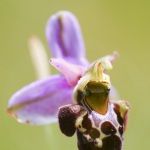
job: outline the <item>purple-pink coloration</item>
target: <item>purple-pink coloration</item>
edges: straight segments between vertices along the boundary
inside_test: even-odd
[[[87,68],[88,68],[89,64],[85,56],[85,47],[80,27],[78,22],[76,18],[72,13],[65,11],[61,11],[51,17],[48,21],[46,27],[46,35],[49,46],[53,57],[49,62],[58,70],[64,74],[62,75],[53,75],[41,80],[36,81],[24,87],[18,91],[10,98],[8,106],[8,113],[18,121],[22,123],[27,123],[31,124],[40,125],[51,123],[57,121],[57,116],[58,108],[63,105],[72,103],[72,97],[73,89],[76,84]],[[109,58],[112,62],[116,58],[116,54],[114,55],[108,55]]]
[[[50,59],[51,66],[52,65],[63,74],[64,74],[69,85],[74,86],[76,85],[78,80],[81,78],[85,71],[86,70],[85,67],[84,67],[80,65],[76,65],[68,63],[66,63],[68,62],[62,59],[57,59],[54,58]]]
[[[72,13],[65,11],[61,11],[51,16],[51,19],[47,22],[46,31],[46,35],[53,57],[60,58],[64,59],[74,64],[82,65],[87,66],[88,64],[88,62],[86,58],[85,57],[85,47],[84,42],[81,31],[80,26],[76,18]]]
[[[37,81],[26,86],[22,89],[17,92],[12,96],[8,106],[9,107],[8,111],[11,112],[15,112],[18,121],[22,123],[24,123],[37,124],[39,125],[44,124],[51,122],[55,122],[56,121],[57,111],[60,106],[60,104],[66,104],[71,103],[70,98],[71,98],[72,88],[68,84],[66,81],[65,77],[61,75],[56,75]],[[58,94],[58,90],[60,93],[62,94]]]

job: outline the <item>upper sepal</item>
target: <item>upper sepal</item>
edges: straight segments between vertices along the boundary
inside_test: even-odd
[[[70,62],[74,64],[82,65],[87,66],[88,64],[88,63],[85,57],[85,47],[81,31],[80,26],[77,19],[76,18],[73,14],[67,11],[61,11],[51,16],[47,23],[46,28],[46,35],[49,46],[53,57],[56,58],[60,58],[65,59]]]

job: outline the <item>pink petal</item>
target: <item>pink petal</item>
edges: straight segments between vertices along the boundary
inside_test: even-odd
[[[107,58],[112,64],[116,59],[116,58],[120,57],[119,56],[118,52],[115,51],[115,53],[114,51],[112,55],[106,55],[105,58]]]
[[[8,106],[8,113],[20,122],[23,123],[33,124],[40,125],[51,123],[57,121],[57,112],[59,107],[63,105],[72,103],[71,96],[72,98],[72,91],[73,89],[68,85],[66,80],[64,76],[56,75],[37,81],[36,81],[24,87],[13,95],[10,99]]]
[[[66,78],[68,83],[70,84],[68,85],[75,86],[80,78],[84,73],[85,72],[85,68],[84,68],[81,66],[71,64],[62,59],[57,59],[54,58],[50,59],[51,66],[52,65],[62,73],[63,73]]]
[[[53,57],[58,58],[66,59],[68,61],[75,64],[86,65],[87,67],[88,63],[85,57],[85,47],[81,31],[80,26],[76,17],[71,13],[67,11],[61,11],[51,16],[47,23],[46,28],[46,35],[49,46]]]

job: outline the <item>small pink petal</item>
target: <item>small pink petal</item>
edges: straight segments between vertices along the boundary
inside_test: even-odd
[[[70,86],[74,86],[76,85],[78,81],[85,72],[85,68],[84,68],[81,66],[71,64],[62,59],[58,59],[52,58],[50,60],[51,65],[52,65],[63,74],[64,74],[64,77],[65,75],[67,81]]]
[[[116,58],[120,57],[119,56],[118,52],[115,51],[115,53],[114,51],[112,55],[106,55],[105,58],[107,58],[112,64],[116,59]]]

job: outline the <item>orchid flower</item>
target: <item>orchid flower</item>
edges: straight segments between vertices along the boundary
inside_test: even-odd
[[[111,88],[111,84],[110,79],[108,75],[104,73],[104,69],[111,69],[112,67],[110,62],[107,58],[103,58],[96,61],[86,72],[80,79],[74,89],[74,100],[76,104],[65,105],[59,108],[59,112],[58,114],[60,130],[67,136],[72,136],[76,131],[78,142],[78,149],[81,150],[122,150],[123,143],[124,139],[123,134],[126,128],[129,105],[126,101],[116,101],[112,102],[109,98],[109,92]]]
[[[46,28],[46,36],[53,58],[48,62],[63,74],[52,75],[36,81],[24,87],[18,91],[10,98],[8,106],[8,113],[13,117],[20,123],[25,123],[33,125],[41,125],[53,123],[59,121],[60,128],[62,132],[68,136],[72,136],[77,129],[78,141],[78,146],[80,150],[84,148],[84,139],[89,145],[89,142],[95,143],[96,148],[101,149],[106,141],[109,143],[112,139],[107,140],[99,138],[101,133],[101,131],[98,133],[99,137],[91,137],[96,135],[93,133],[97,127],[94,129],[89,118],[93,116],[86,110],[89,108],[97,112],[100,116],[107,114],[108,110],[112,110],[116,106],[116,110],[112,111],[115,119],[120,115],[123,119],[124,123],[120,124],[115,120],[116,126],[117,129],[115,129],[106,121],[104,128],[108,134],[102,136],[106,138],[110,134],[116,137],[119,132],[123,132],[126,125],[126,116],[128,109],[128,105],[124,102],[116,102],[109,103],[109,100],[114,93],[114,89],[111,85],[109,80],[109,76],[105,75],[106,70],[111,68],[111,65],[117,56],[117,52],[111,55],[107,55],[101,59],[99,59],[94,62],[90,64],[86,58],[85,53],[85,47],[80,27],[78,22],[75,16],[71,13],[67,11],[62,11],[51,16],[47,23]],[[100,93],[104,93],[103,98],[103,105],[96,102],[91,101],[88,91],[91,93],[95,92]],[[85,128],[83,122],[87,122],[87,126],[91,128],[89,129]],[[110,121],[111,114],[104,118],[109,121]],[[118,140],[122,140],[122,135],[120,135]],[[118,131],[118,129],[121,125],[121,131]],[[69,118],[65,118],[70,115],[70,121]],[[111,130],[113,129],[117,132]],[[101,116],[99,119],[101,120]]]

